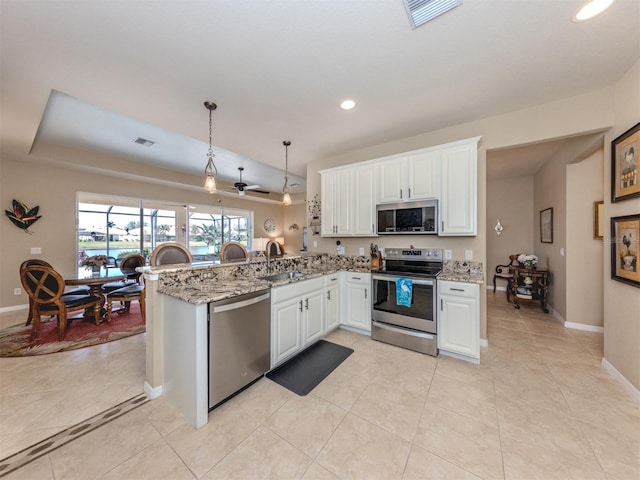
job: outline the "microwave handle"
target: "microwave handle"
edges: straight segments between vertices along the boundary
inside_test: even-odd
[[[408,197],[410,200],[411,196],[411,189],[409,186],[408,191]]]
[[[391,281],[395,282],[397,280],[402,277],[397,277],[386,275],[372,275],[372,279],[376,280]],[[421,285],[434,285],[434,280],[432,279],[421,279],[419,280],[415,279],[411,279],[414,284]]]

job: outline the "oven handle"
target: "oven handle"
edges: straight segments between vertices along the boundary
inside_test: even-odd
[[[407,335],[422,338],[433,339],[436,335],[427,333],[404,329],[397,328],[389,325],[372,320],[372,324],[373,324],[378,328],[388,330],[405,335]]]
[[[372,279],[387,281],[395,281],[401,278],[406,278],[411,279],[414,284],[423,285],[434,285],[434,280],[428,279],[416,279],[410,276],[406,277],[397,277],[385,275],[372,275]]]

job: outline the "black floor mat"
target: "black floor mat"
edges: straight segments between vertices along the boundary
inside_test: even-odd
[[[320,340],[313,345],[265,375],[268,378],[300,396],[305,396],[348,357],[355,350],[323,340]]]

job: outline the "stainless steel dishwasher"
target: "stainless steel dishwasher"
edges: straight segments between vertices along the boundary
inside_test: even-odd
[[[270,291],[269,289],[238,296],[209,304],[209,409],[214,408],[228,398],[264,375],[270,368],[271,329],[270,324]]]

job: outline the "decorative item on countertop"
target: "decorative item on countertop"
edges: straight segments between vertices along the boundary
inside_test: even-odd
[[[377,246],[372,243],[370,245],[371,264],[370,266],[371,270],[380,270],[382,267],[382,256]]]
[[[311,229],[314,236],[320,233],[321,223],[321,203],[318,194],[315,194],[312,200],[308,201],[308,209],[311,216],[311,220],[309,226]]]
[[[30,209],[23,203],[13,198],[12,203],[12,210],[5,210],[6,216],[11,220],[13,224],[27,233],[32,234],[28,229],[31,225],[37,221],[42,216],[38,216],[39,206],[36,206]]]
[[[518,262],[528,269],[535,269],[538,262],[538,257],[534,254],[520,254],[517,259]]]

